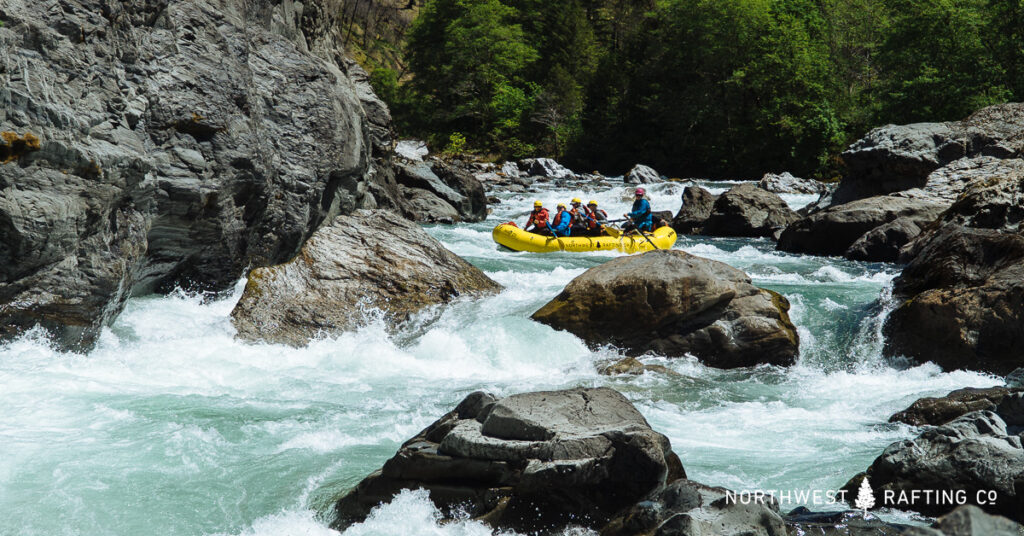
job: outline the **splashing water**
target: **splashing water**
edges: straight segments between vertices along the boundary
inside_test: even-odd
[[[935,365],[896,366],[881,358],[880,326],[891,306],[886,293],[898,267],[779,253],[765,240],[681,237],[675,248],[725,262],[748,272],[757,284],[788,296],[801,338],[801,362],[792,368],[762,367],[726,371],[706,368],[694,359],[647,358],[679,372],[681,376],[600,377],[594,362],[619,357],[616,349],[591,350],[576,337],[530,321],[528,316],[559,292],[574,276],[618,255],[614,252],[539,255],[501,250],[490,240],[491,227],[514,219],[522,225],[535,197],[551,204],[577,195],[596,200],[614,217],[628,210],[628,186],[593,191],[552,188],[529,194],[503,194],[486,223],[429,228],[430,233],[506,287],[497,297],[457,303],[391,334],[379,318],[358,331],[314,341],[305,348],[235,342],[229,315],[242,290],[215,302],[183,294],[132,299],[121,317],[87,356],[54,351],[39,332],[30,333],[0,348],[0,511],[6,515],[0,534],[131,535],[156,531],[168,535],[327,535],[331,501],[393,455],[398,446],[478,388],[502,395],[534,390],[607,385],[626,393],[656,429],[668,435],[693,480],[740,489],[835,489],[867,465],[888,443],[914,435],[910,427],[886,424],[888,416],[921,396],[942,394],[957,387],[998,385],[1001,380],[970,372],[943,373]],[[345,534],[480,536],[492,531],[473,521],[438,524],[439,515],[422,491],[408,491]],[[648,186],[655,210],[678,210],[683,184],[667,183]],[[809,196],[784,196],[796,208],[814,200]],[[708,184],[717,193],[730,184]]]

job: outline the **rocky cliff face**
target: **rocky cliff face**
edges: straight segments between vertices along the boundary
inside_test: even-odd
[[[362,207],[392,206],[399,202],[393,174],[372,159],[391,147],[388,110],[369,90],[364,73],[345,58],[335,37],[338,6],[329,0],[298,3],[287,0],[157,0],[135,1],[63,0],[47,3],[7,0],[0,7],[0,230],[0,332],[9,337],[37,324],[49,329],[62,347],[88,349],[102,326],[115,318],[130,295],[181,286],[214,291],[230,288],[247,267],[286,262],[325,219]]]

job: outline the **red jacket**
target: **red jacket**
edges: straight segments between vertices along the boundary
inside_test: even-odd
[[[537,227],[546,228],[549,214],[547,209],[541,208],[541,209],[532,211],[524,228],[528,228],[531,224],[535,224]]]

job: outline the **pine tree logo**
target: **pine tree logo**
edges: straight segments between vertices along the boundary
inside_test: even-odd
[[[855,507],[863,510],[864,516],[867,517],[867,510],[873,508],[875,505],[875,498],[867,476],[865,476],[861,483],[855,503]]]

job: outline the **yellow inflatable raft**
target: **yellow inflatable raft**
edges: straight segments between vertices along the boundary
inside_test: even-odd
[[[670,249],[677,240],[676,232],[668,225],[647,233],[650,243],[641,235],[586,237],[566,237],[556,238],[528,232],[513,225],[501,224],[493,229],[492,236],[495,242],[516,251],[539,252],[537,253],[566,251],[571,252],[583,252],[607,250],[616,250],[629,254],[650,251],[654,249]]]

